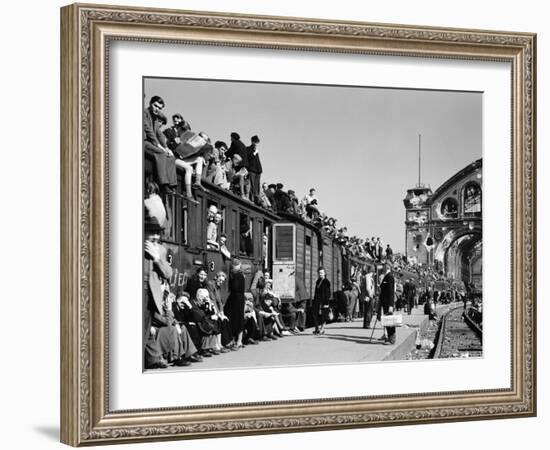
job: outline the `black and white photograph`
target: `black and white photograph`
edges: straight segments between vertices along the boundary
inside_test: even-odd
[[[221,369],[375,363],[395,361],[483,357],[482,120],[483,92],[218,80],[143,77],[143,281],[143,366],[146,371]]]

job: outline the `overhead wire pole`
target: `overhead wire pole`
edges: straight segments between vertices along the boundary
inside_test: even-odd
[[[421,187],[421,134],[419,134],[418,137],[419,138],[418,145],[418,187]]]

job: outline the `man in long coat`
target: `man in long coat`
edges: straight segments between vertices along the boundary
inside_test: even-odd
[[[261,175],[263,171],[258,150],[258,145],[260,141],[259,137],[256,135],[251,137],[251,145],[246,148],[247,153],[248,165],[246,167],[248,171],[250,179],[252,200],[258,205],[260,202]]]
[[[152,96],[149,106],[145,110],[143,114],[143,150],[154,157],[158,182],[164,192],[173,193],[173,188],[177,186],[177,180],[175,158],[172,151],[167,148],[166,136],[160,129],[166,119],[161,111],[164,107],[164,102],[162,98],[158,96]]]
[[[395,307],[395,279],[393,274],[391,265],[386,263],[386,272],[382,280],[380,287],[380,303],[378,311],[379,318],[382,312],[385,315],[392,315]],[[395,327],[386,327],[386,331],[385,344],[395,344],[396,340],[396,332]]]
[[[331,297],[331,287],[330,282],[326,277],[326,272],[324,268],[319,268],[318,271],[319,277],[316,282],[312,308],[313,322],[315,327],[314,334],[324,334],[324,326],[328,318],[330,297]]]

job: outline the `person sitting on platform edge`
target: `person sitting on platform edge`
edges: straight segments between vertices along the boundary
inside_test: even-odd
[[[213,281],[208,281],[207,287],[211,300],[215,307],[215,312],[218,318],[219,329],[220,331],[218,344],[221,348],[220,352],[224,353],[233,348],[235,344],[232,335],[228,317],[224,314],[224,305],[225,303],[222,298],[222,292],[221,287],[226,280],[227,276],[223,271],[218,271]]]

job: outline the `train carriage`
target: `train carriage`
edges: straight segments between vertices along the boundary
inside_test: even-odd
[[[242,262],[242,267],[247,287],[249,286],[256,271],[265,267],[270,268],[269,246],[264,243],[264,233],[269,242],[273,222],[281,220],[277,215],[212,184],[203,181],[206,192],[197,189],[194,195],[199,204],[192,204],[183,197],[183,172],[178,168],[178,184],[175,195],[166,195],[165,204],[169,219],[163,235],[163,242],[168,250],[168,257],[173,269],[173,275],[170,284],[173,290],[177,291],[184,288],[190,276],[200,267],[207,268],[210,280],[220,270],[229,273],[230,261],[225,259],[218,249],[210,248],[207,243],[208,210],[213,204],[222,217],[218,232],[218,237],[222,234],[227,234],[227,247],[233,257],[238,257]],[[152,163],[146,154],[145,179],[151,176]],[[250,238],[243,236],[240,231],[245,225],[251,228]],[[227,282],[222,286],[222,294],[227,295]],[[251,239],[248,243],[244,244],[244,239]]]
[[[222,233],[227,236],[227,247],[232,256],[241,259],[247,289],[250,285],[256,270],[267,268],[272,273],[274,290],[284,302],[309,301],[313,298],[318,267],[324,267],[332,290],[331,306],[335,304],[334,293],[341,292],[344,285],[359,268],[365,267],[368,263],[359,258],[344,255],[341,246],[323,230],[297,216],[284,213],[278,214],[260,207],[225,190],[203,181],[206,191],[195,190],[197,205],[186,200],[183,194],[183,171],[177,168],[178,184],[175,195],[166,195],[165,204],[169,219],[163,235],[163,242],[168,250],[168,259],[174,271],[170,284],[174,292],[184,288],[198,267],[206,267],[210,279],[220,270],[229,273],[230,265],[217,248],[209,248],[207,241],[208,211],[214,205],[222,218],[218,231],[218,238]],[[144,180],[152,179],[154,159],[145,152]],[[245,245],[241,230],[251,228],[249,242]],[[224,283],[222,295],[227,295],[228,284]]]

